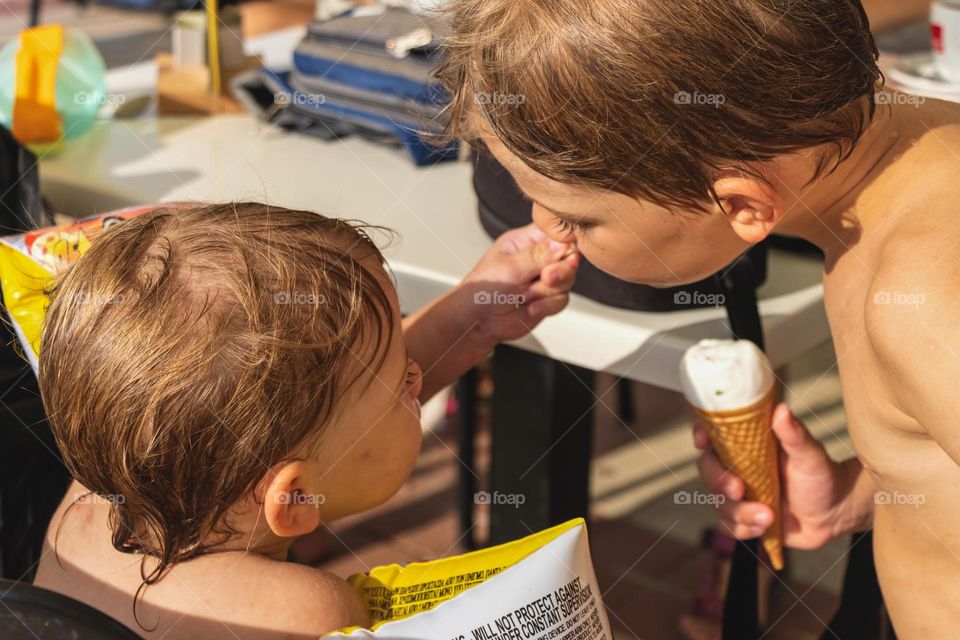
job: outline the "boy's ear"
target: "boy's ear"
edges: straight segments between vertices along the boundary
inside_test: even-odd
[[[296,537],[312,532],[320,525],[321,519],[319,509],[323,502],[323,496],[314,492],[309,480],[307,463],[300,461],[293,461],[274,468],[266,479],[263,508],[267,524],[276,535],[283,537]]]
[[[770,185],[752,176],[742,175],[720,177],[714,181],[714,188],[732,228],[739,237],[751,244],[755,244],[766,238],[779,223],[783,216],[782,204],[778,194]]]

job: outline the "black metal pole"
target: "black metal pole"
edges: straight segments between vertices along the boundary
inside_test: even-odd
[[[589,478],[592,434],[593,372],[557,362],[549,357],[525,351],[509,345],[501,345],[495,348],[493,366],[494,390],[491,425],[490,500],[490,544],[506,542],[575,517],[587,517],[589,502]]]
[[[31,0],[29,22],[29,26],[32,27],[38,26],[40,21],[40,17],[42,0]]]
[[[723,640],[758,640],[761,636],[758,611],[758,562],[759,546],[758,539],[737,541],[732,561],[723,612],[722,635]],[[720,288],[724,293],[724,302],[733,338],[752,340],[759,348],[764,349],[764,339],[756,292],[758,284],[754,265],[748,252],[718,277]]]

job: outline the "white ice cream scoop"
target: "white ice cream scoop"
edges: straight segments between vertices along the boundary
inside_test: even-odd
[[[742,408],[760,401],[773,385],[774,379],[771,365],[765,354],[753,343],[747,340],[706,339],[689,348],[682,358],[680,370],[681,385],[687,401],[698,408],[707,411],[724,411]]]

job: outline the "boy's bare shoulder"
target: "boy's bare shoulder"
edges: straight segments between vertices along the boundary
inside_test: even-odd
[[[145,592],[144,620],[156,623],[158,635],[176,640],[200,637],[234,637],[246,640],[278,640],[315,638],[344,627],[369,625],[368,618],[358,596],[344,580],[315,568],[237,552],[228,552],[184,562],[173,568],[168,575]]]
[[[251,610],[259,610],[259,620],[282,627],[288,633],[318,635],[349,626],[367,626],[369,621],[366,611],[357,593],[341,578],[319,569],[290,562],[279,562],[260,557],[246,556],[244,563],[244,579],[249,580],[245,590],[250,600]]]
[[[70,488],[49,529],[44,556],[38,570],[36,584],[74,598],[103,611],[135,630],[139,620],[158,629],[148,637],[162,636],[167,640],[200,637],[221,637],[230,629],[229,637],[266,639],[313,638],[342,627],[368,624],[367,615],[358,595],[343,579],[319,569],[239,551],[211,553],[175,564],[166,576],[144,590],[136,619],[133,614],[134,595],[142,583],[140,557],[115,551],[109,541],[108,506],[100,501],[74,502],[89,492],[76,482]],[[69,514],[64,516],[69,505],[74,505]]]
[[[904,344],[905,332],[924,334],[919,329],[945,329],[960,322],[960,214],[960,197],[958,203],[948,215],[919,207],[912,219],[907,215],[896,228],[887,234],[884,242],[878,249],[868,294],[865,312],[869,337],[888,347]]]
[[[294,596],[312,606],[320,605],[324,613],[322,624],[330,630],[349,626],[368,626],[370,622],[365,608],[358,594],[344,579],[316,568],[288,562],[284,563],[283,578],[286,590],[291,593],[288,603]],[[291,595],[294,590],[299,592],[299,596]]]
[[[867,337],[879,361],[889,378],[896,381],[894,388],[901,405],[909,414],[927,427],[942,419],[943,412],[960,407],[938,406],[930,399],[947,385],[951,389],[941,397],[955,397],[955,381],[960,378],[960,216],[933,206],[929,208],[918,207],[914,218],[905,217],[900,227],[888,234],[885,243],[879,250],[870,287],[867,292],[864,319]]]

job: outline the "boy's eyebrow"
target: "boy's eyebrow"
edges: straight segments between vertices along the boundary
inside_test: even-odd
[[[599,220],[581,214],[560,211],[539,201],[533,197],[518,183],[516,183],[518,188],[524,197],[533,203],[549,211],[557,217],[574,222],[583,223],[595,223]]]

